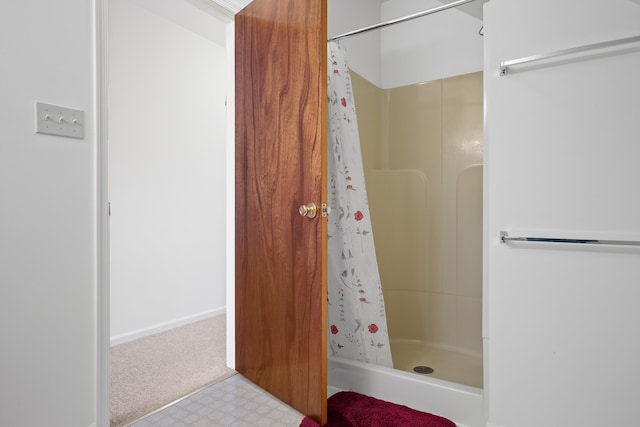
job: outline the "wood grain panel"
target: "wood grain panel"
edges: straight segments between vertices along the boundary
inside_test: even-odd
[[[326,175],[326,0],[256,0],[236,16],[236,356],[236,369],[249,379],[301,412],[322,423],[326,421],[326,271],[324,264],[326,249],[326,221],[320,217],[310,220],[298,215],[298,206],[312,202],[319,204],[325,199]]]

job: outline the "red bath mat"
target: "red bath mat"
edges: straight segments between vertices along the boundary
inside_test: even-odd
[[[409,426],[416,427],[456,427],[455,423],[445,418],[412,409],[408,407],[381,400],[353,392],[344,391],[335,394],[328,399],[328,423],[321,427],[405,427]],[[306,416],[299,427],[318,427],[320,425]]]

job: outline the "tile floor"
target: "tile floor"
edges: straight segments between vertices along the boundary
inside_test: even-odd
[[[298,427],[304,416],[288,406],[246,379],[239,373],[227,379],[212,385],[166,408],[132,424],[132,427],[240,427],[256,427],[260,426],[287,427]]]

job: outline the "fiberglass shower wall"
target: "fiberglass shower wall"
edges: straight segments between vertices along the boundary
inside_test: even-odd
[[[483,110],[482,72],[458,76],[389,89],[380,89],[355,73],[352,76],[361,137],[362,151],[381,279],[386,301],[389,331],[392,343],[409,340],[482,358],[482,156]],[[482,387],[481,373],[474,385]]]

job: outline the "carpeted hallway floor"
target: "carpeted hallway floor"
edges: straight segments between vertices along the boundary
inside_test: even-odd
[[[111,427],[125,426],[154,411],[192,392],[233,375],[236,372],[226,367],[226,345],[225,336],[226,316],[222,315],[122,344],[113,346],[110,353],[111,382]]]

